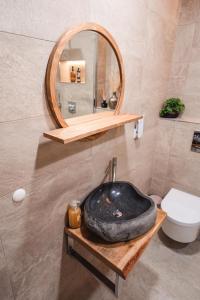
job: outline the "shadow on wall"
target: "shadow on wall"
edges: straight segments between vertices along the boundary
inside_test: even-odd
[[[69,145],[64,145],[53,142],[45,142],[41,137],[41,142],[38,147],[33,178],[31,185],[27,186],[28,195],[26,201],[22,202],[15,210],[6,217],[6,222],[10,223],[9,229],[4,223],[6,239],[5,244],[6,250],[10,258],[9,267],[13,290],[16,299],[74,299],[87,299],[92,298],[92,291],[97,290],[98,284],[94,279],[90,280],[90,275],[77,263],[69,258],[64,251],[63,230],[65,223],[65,215],[67,208],[67,204],[70,200],[81,196],[82,197],[94,187],[93,176],[95,172],[95,168],[92,164],[92,145],[103,145],[108,135],[105,136],[94,142],[76,142]],[[99,182],[100,182],[104,174],[102,173]],[[110,135],[108,140],[112,140]]]
[[[127,125],[126,129],[120,128],[111,130],[96,140],[84,142],[76,142],[65,145],[52,141],[48,141],[41,137],[38,146],[32,183],[27,187],[29,194],[26,200],[5,220],[11,224],[5,231],[8,253],[11,258],[10,262],[11,278],[16,299],[29,299],[74,300],[115,299],[113,295],[102,285],[98,282],[77,262],[65,254],[65,240],[63,236],[63,230],[65,223],[65,216],[68,202],[73,199],[82,199],[97,185],[103,180],[104,173],[110,159],[114,156],[119,157],[118,164],[117,177],[130,181],[140,187],[144,174],[135,177],[135,164],[142,146],[144,152],[145,140],[134,141],[132,137],[132,127]],[[156,275],[153,271],[140,262],[127,280],[122,285],[122,293],[130,299],[133,295],[138,299],[148,299],[149,291],[157,280]],[[147,283],[141,295],[141,278],[147,280],[146,276],[151,278]]]
[[[46,140],[44,143],[44,138],[41,138],[39,143],[38,146],[37,155],[35,163],[35,169],[36,171],[50,165],[56,163],[60,161],[63,163],[67,162],[70,163],[70,158],[72,162],[73,156],[77,161],[78,159],[78,154],[90,149],[91,147],[91,142],[74,142],[66,145],[56,142]]]
[[[57,300],[65,300],[69,299],[78,300],[84,300],[93,299],[92,295],[98,289],[100,284],[84,269],[84,267],[79,264],[76,260],[69,256],[66,252],[66,238],[64,233],[63,237],[63,241],[62,254],[61,262],[60,275],[58,294]]]
[[[16,212],[13,219],[13,213],[9,219],[15,230],[7,230],[8,246],[12,260],[11,264],[13,288],[16,298],[23,299],[79,300],[98,299],[116,299],[102,284],[101,285],[77,262],[65,254],[65,239],[63,235],[67,205],[70,200],[84,198],[86,194],[98,184],[100,184],[109,161],[114,156],[119,157],[118,179],[123,172],[126,179],[134,183],[134,176],[127,177],[134,165],[127,153],[127,139],[123,127],[109,131],[97,140],[85,142],[75,142],[68,145],[45,141],[41,137],[38,147],[32,183],[29,187],[29,195]],[[122,294],[129,294],[129,299],[133,293],[137,299],[148,299],[149,290],[156,280],[156,275],[140,262],[128,281],[122,283]],[[140,285],[141,276],[149,276],[151,279],[143,291],[143,298],[137,284]],[[138,152],[141,141],[136,142],[133,139],[129,141],[131,154],[135,146]],[[135,276],[133,285],[131,278]]]
[[[31,299],[72,300],[116,299],[103,285],[101,285],[77,262],[65,254],[65,239],[62,234],[65,223],[65,215],[67,208],[67,204],[71,199],[83,197],[102,180],[109,159],[122,152],[126,153],[126,141],[123,128],[118,130],[112,130],[93,142],[76,142],[69,145],[64,145],[54,142],[45,142],[41,139],[38,149],[32,183],[29,187],[29,194],[26,200],[5,220],[11,224],[5,231],[7,239],[6,244],[7,253],[11,258],[9,268],[12,272],[11,277],[15,299]],[[149,291],[155,283],[157,275],[140,262],[127,280],[122,285],[122,296],[127,294],[128,298],[135,296],[137,300],[142,299],[148,299]],[[126,154],[124,160],[120,158],[122,169],[128,171],[130,161]],[[141,297],[141,278],[147,277],[151,278],[147,283]]]

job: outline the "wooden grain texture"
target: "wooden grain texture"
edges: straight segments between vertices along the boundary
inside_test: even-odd
[[[118,62],[120,75],[120,80],[121,84],[120,89],[120,94],[115,111],[112,112],[112,114],[119,114],[120,110],[124,97],[124,89],[125,79],[123,62],[121,54],[119,48],[117,44],[110,33],[106,29],[99,25],[94,23],[86,23],[75,27],[70,30],[65,32],[60,38],[54,47],[50,56],[48,62],[45,81],[47,98],[52,112],[55,118],[55,119],[59,126],[64,128],[69,126],[70,120],[68,125],[68,120],[63,118],[60,109],[58,105],[56,93],[56,82],[57,70],[60,58],[64,48],[67,43],[79,32],[88,30],[97,32],[101,35],[108,41],[112,48],[116,56]]]
[[[147,246],[150,241],[158,230],[166,217],[166,213],[158,208],[157,212],[157,216],[155,225],[145,234],[138,238],[127,242],[117,243],[113,244],[107,243],[90,232],[83,226],[78,229],[71,229],[67,227],[65,229],[66,234],[78,241],[80,244],[89,250],[92,254],[98,258],[114,271],[118,273],[121,277],[125,279],[134,266],[137,261]]]
[[[75,141],[80,140],[85,138],[108,130],[117,127],[121,126],[127,123],[136,121],[142,118],[142,116],[133,115],[129,114],[113,115],[105,114],[105,116],[102,112],[101,117],[97,118],[99,119],[94,119],[92,114],[92,117],[89,121],[89,116],[86,122],[80,123],[77,119],[77,123],[66,128],[61,128],[57,129],[47,132],[44,133],[44,136],[48,138],[59,142],[65,144]]]

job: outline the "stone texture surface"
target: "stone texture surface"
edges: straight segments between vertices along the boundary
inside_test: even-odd
[[[142,235],[150,229],[155,224],[156,218],[156,207],[152,199],[148,197],[131,184],[123,181],[118,181],[116,182],[103,183],[93,190],[84,201],[84,219],[86,227],[97,235],[101,237],[106,241],[111,242],[118,242],[130,240]],[[117,210],[122,214],[116,218]],[[111,201],[109,206],[107,200]]]
[[[72,300],[115,299],[113,295],[102,286],[75,261],[66,256],[64,248],[63,229],[67,204],[72,199],[77,198],[81,200],[90,191],[102,181],[109,159],[116,155],[118,159],[118,179],[130,181],[144,192],[149,193],[153,166],[159,163],[152,160],[155,149],[163,148],[159,158],[162,167],[162,155],[166,147],[170,153],[170,136],[174,129],[169,124],[169,135],[165,133],[164,144],[160,140],[156,146],[158,119],[158,111],[167,92],[179,5],[179,0],[152,1],[142,0],[109,0],[99,1],[95,0],[25,1],[2,0],[1,4],[0,27],[0,42],[1,46],[0,63],[0,79],[1,103],[0,130],[1,141],[0,152],[0,234],[3,252],[0,245],[1,264],[0,299],[36,300]],[[133,124],[110,131],[95,141],[74,143],[65,146],[42,138],[43,131],[53,129],[55,125],[47,108],[44,95],[44,77],[49,54],[56,40],[68,28],[87,21],[96,22],[107,28],[115,38],[121,50],[125,65],[126,75],[125,99],[122,111],[145,114],[145,126],[143,139],[137,141],[133,140]],[[169,248],[157,238],[146,252],[127,281],[123,282],[120,299],[156,299],[199,299],[198,279],[199,242],[189,245],[185,250]],[[13,191],[19,187],[24,187],[29,195],[21,205],[14,205],[11,200]],[[191,54],[194,64],[199,58],[198,24],[195,23]],[[179,76],[187,80],[187,71],[198,77],[198,70],[193,66],[184,65],[178,60],[177,70]],[[156,192],[160,189],[166,189],[165,178],[171,176],[167,169],[166,175],[157,175],[152,182]],[[191,167],[198,171],[197,157],[190,156],[184,170],[192,163]],[[179,178],[175,176],[177,168],[174,164],[172,184],[181,185]],[[186,25],[193,27],[183,13],[182,22]],[[188,82],[186,86],[195,88],[198,94],[198,86]],[[184,146],[184,153],[189,152],[187,142]],[[192,9],[192,2],[190,11],[197,15],[198,9]],[[170,164],[176,158],[169,155]],[[193,189],[189,180],[188,190]],[[181,129],[177,128],[176,135],[180,134]],[[172,148],[177,149],[175,142]]]

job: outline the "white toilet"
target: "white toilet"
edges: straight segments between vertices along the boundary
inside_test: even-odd
[[[180,191],[176,189],[172,188],[164,198],[161,203],[161,208],[167,213],[167,217],[165,221],[162,226],[162,228],[165,234],[174,240],[184,243],[188,243],[193,241],[197,238],[200,231],[200,197],[195,196],[185,192]]]

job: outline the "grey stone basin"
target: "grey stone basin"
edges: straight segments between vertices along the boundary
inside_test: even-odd
[[[115,182],[109,182],[102,184],[93,190],[86,198],[84,202],[84,219],[87,228],[106,241],[111,242],[127,241],[135,238],[145,233],[154,225],[156,218],[156,208],[154,203],[151,198],[142,193],[134,186],[127,182],[117,181]]]

